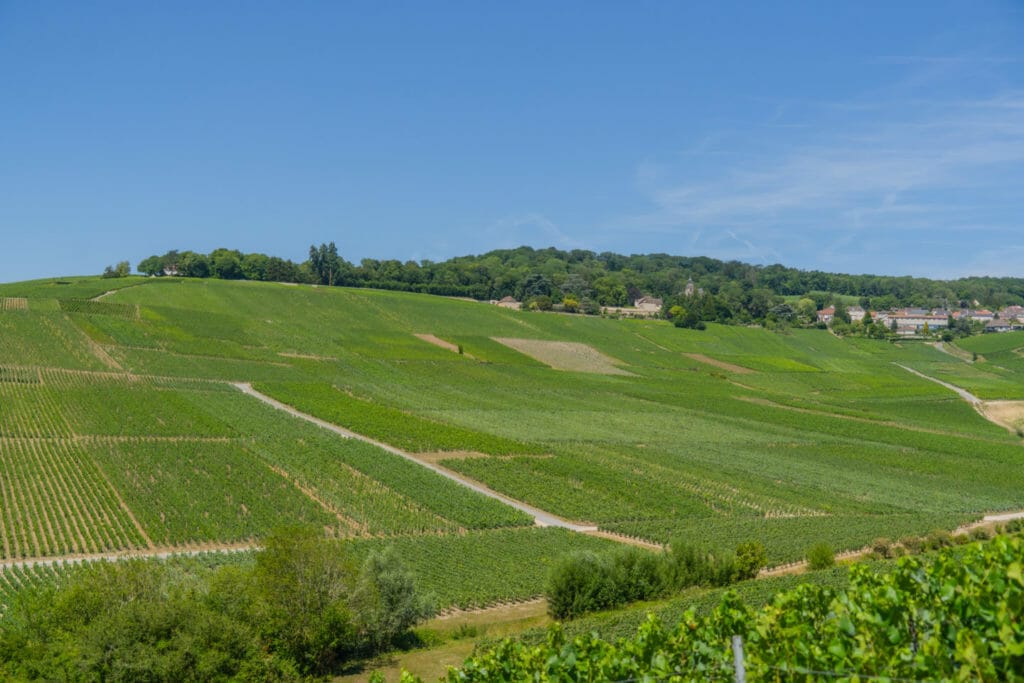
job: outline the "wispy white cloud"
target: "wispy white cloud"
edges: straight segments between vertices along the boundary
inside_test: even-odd
[[[636,182],[653,206],[649,212],[620,221],[636,230],[675,235],[695,246],[721,250],[723,257],[754,256],[760,261],[793,257],[808,250],[808,242],[824,246],[819,257],[841,256],[862,237],[891,244],[917,238],[919,230],[969,234],[981,220],[993,227],[1008,227],[1006,215],[1020,200],[1019,188],[1024,180],[1024,91],[1007,90],[984,97],[956,100],[893,99],[875,102],[828,103],[827,107],[846,110],[841,121],[802,139],[782,139],[764,144],[743,159],[701,164],[690,159],[676,171],[648,162],[638,173]],[[1002,219],[992,218],[1002,208]]]

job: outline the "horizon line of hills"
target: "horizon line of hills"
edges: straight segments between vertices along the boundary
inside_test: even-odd
[[[740,318],[760,319],[785,296],[801,296],[813,299],[820,309],[839,297],[855,297],[861,306],[882,309],[904,306],[953,308],[975,305],[999,308],[1024,302],[1024,278],[973,276],[948,281],[905,276],[854,275],[802,270],[776,264],[763,266],[699,256],[691,257],[662,254],[624,255],[583,250],[536,249],[526,246],[452,258],[441,262],[362,259],[357,266],[341,257],[334,242],[309,247],[309,259],[300,263],[268,255],[221,248],[207,254],[186,250],[150,256],[138,263],[137,271],[147,275],[270,281],[373,288],[492,300],[510,296],[522,302],[544,296],[556,304],[569,297],[587,307],[625,306],[646,295],[669,301],[683,297],[688,283],[693,282],[700,291]],[[110,278],[131,273],[126,261],[104,272]]]

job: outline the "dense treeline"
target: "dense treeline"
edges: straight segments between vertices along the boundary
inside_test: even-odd
[[[593,633],[570,639],[554,626],[545,644],[530,645],[508,640],[491,652],[475,655],[446,677],[451,683],[496,680],[732,680],[734,676],[732,636],[742,636],[747,680],[809,680],[836,679],[1017,681],[1024,680],[1024,575],[1024,540],[1003,535],[985,544],[945,550],[935,559],[904,557],[888,572],[857,564],[851,568],[849,586],[841,590],[811,583],[778,594],[764,608],[745,604],[730,590],[712,613],[702,618],[690,610],[676,626],[665,626],[651,615],[635,636],[610,643]],[[402,681],[419,680],[406,674]]]
[[[416,590],[411,576],[391,550],[371,554],[360,568],[347,559],[342,545],[324,540],[308,528],[280,529],[267,538],[252,567],[232,563],[218,568],[137,560],[94,564],[80,570],[64,587],[39,589],[22,594],[0,624],[0,680],[134,681],[297,680],[333,672],[345,660],[389,647],[415,623],[432,614],[432,606]]]
[[[578,552],[566,556],[551,571],[546,590],[549,614],[556,619],[572,619],[589,612],[611,608],[642,600],[662,598],[693,586],[717,587],[753,578],[767,562],[767,554],[762,544],[756,542],[740,544],[734,555],[717,556],[679,540],[672,543],[667,551],[654,553],[636,548],[626,548],[609,555],[601,555],[591,552]]]
[[[597,312],[603,307],[627,306],[640,296],[653,296],[699,312],[699,319],[719,322],[764,320],[773,313],[781,317],[794,312],[780,309],[786,296],[809,297],[819,309],[837,295],[858,297],[864,306],[881,310],[897,306],[954,307],[977,304],[992,307],[1024,303],[1024,278],[971,277],[948,281],[902,276],[852,275],[800,270],[777,265],[761,266],[704,257],[689,257],[654,254],[625,256],[614,253],[522,247],[454,258],[442,262],[363,259],[357,266],[344,259],[333,242],[310,247],[308,261],[298,263],[257,253],[249,254],[222,248],[207,254],[185,251],[149,257],[139,264],[138,271],[152,275],[175,273],[183,276],[297,282],[398,290],[490,300],[511,296],[520,301],[538,300],[545,303],[573,302],[583,312]],[[684,296],[689,281],[694,282],[693,296]]]

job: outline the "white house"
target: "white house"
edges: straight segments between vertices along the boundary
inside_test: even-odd
[[[651,297],[641,297],[634,301],[634,306],[638,312],[651,313],[656,313],[661,311],[664,302],[660,299]]]

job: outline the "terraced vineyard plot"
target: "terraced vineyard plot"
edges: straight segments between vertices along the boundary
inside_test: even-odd
[[[922,536],[936,529],[952,529],[964,523],[978,519],[979,515],[932,513],[928,514],[895,514],[875,516],[854,515],[784,518],[729,518],[725,517],[653,520],[610,524],[606,527],[611,531],[664,543],[679,539],[723,553],[732,552],[741,543],[760,540],[768,550],[770,563],[776,564],[803,560],[807,549],[816,543],[826,543],[834,548],[849,549],[865,547],[880,536],[896,541],[907,536]]]
[[[291,381],[301,376],[290,363],[278,362],[273,364],[259,361],[211,356],[177,354],[159,349],[108,347],[107,352],[125,369],[137,374],[230,381]]]
[[[62,412],[61,393],[56,389],[26,382],[6,382],[0,377],[0,437],[66,437],[71,435],[71,429]],[[13,373],[5,376],[12,377]]]
[[[60,310],[66,313],[75,313],[89,315],[100,315],[132,320],[136,320],[140,317],[138,305],[117,303],[109,303],[84,299],[59,299]]]
[[[302,411],[364,435],[412,452],[429,452],[445,450],[469,450],[493,454],[530,453],[532,448],[524,443],[421,418],[395,409],[371,400],[357,398],[328,385],[308,383],[258,383],[254,388]]]
[[[238,444],[185,441],[177,442],[96,442],[88,444],[88,451],[100,464],[138,518],[149,537],[157,544],[167,544],[215,541],[231,542],[252,539],[279,525],[290,523],[308,523],[333,530],[340,522],[301,493],[291,482],[275,473],[258,458]]]
[[[116,492],[107,484],[103,475],[81,446],[63,440],[2,438],[0,442],[0,557],[40,557],[79,553],[94,553],[147,546],[146,538],[134,524],[130,514],[121,505]]]
[[[69,298],[70,299],[90,299],[112,290],[122,289],[151,282],[148,278],[140,276],[130,276],[122,278],[82,277],[51,278],[12,283],[0,284],[0,296],[9,297],[25,297],[32,300]]]
[[[403,561],[416,575],[419,587],[436,594],[440,608],[454,606],[465,608],[484,606],[497,602],[525,600],[542,594],[550,567],[566,553],[578,550],[608,552],[621,546],[610,541],[554,528],[531,528],[475,532],[459,536],[426,536],[352,542],[352,550],[357,557],[365,557],[370,552],[390,545],[395,547]]]
[[[29,311],[0,315],[0,364],[24,366],[56,366],[60,367],[102,370],[107,368],[90,350],[87,339],[63,314],[41,313]]]
[[[233,430],[173,390],[159,390],[145,383],[133,385],[111,382],[95,382],[88,385],[70,386],[63,389],[60,395],[62,411],[76,434],[152,436],[180,436],[201,435],[205,437],[223,437],[236,436]]]
[[[218,397],[208,405],[239,431],[256,437],[247,447],[271,465],[288,473],[302,487],[336,511],[356,523],[356,532],[374,534],[417,533],[436,531],[530,525],[533,519],[515,509],[469,490],[416,464],[363,442],[344,438],[289,416],[249,397],[238,394]]]

